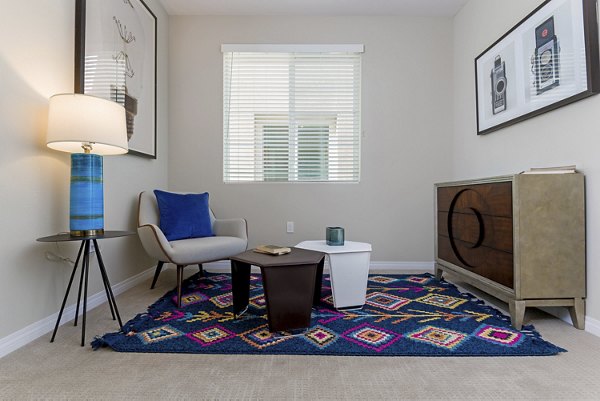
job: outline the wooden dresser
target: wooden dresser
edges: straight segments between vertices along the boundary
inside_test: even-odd
[[[435,230],[436,276],[440,279],[444,271],[456,274],[464,281],[508,303],[513,327],[521,329],[526,306],[568,306],[574,326],[580,329],[584,329],[585,267],[585,216],[584,175],[577,173],[564,174],[523,174],[464,181],[435,184],[436,197]]]

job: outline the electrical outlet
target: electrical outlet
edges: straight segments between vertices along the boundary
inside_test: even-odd
[[[96,250],[93,242],[91,240],[89,243],[89,252],[90,254],[95,252]]]
[[[287,233],[294,233],[294,222],[292,221],[288,221],[287,224]]]

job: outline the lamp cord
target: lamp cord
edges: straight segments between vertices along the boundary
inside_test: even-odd
[[[56,252],[48,251],[45,252],[45,256],[47,260],[54,262],[65,262],[73,265],[76,263],[71,258],[64,256],[61,250],[58,242],[55,242],[56,250]],[[57,234],[61,235],[59,234],[64,234],[67,232],[62,232]]]

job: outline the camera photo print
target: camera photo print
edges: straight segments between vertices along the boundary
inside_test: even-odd
[[[493,67],[490,74],[491,82],[491,91],[492,113],[495,115],[507,109],[507,95],[506,91],[507,89],[506,68],[505,63],[499,54],[495,58]]]
[[[487,134],[569,104],[600,92],[600,50],[597,5],[599,0],[546,0],[475,57],[475,89],[477,135]]]
[[[554,16],[552,16],[535,28],[535,41],[536,45],[534,54],[532,57],[532,70],[536,91],[536,95],[540,95],[549,90],[560,85],[560,60],[559,56],[560,50],[559,42],[554,30]]]

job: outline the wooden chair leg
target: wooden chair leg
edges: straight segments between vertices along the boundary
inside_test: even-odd
[[[198,264],[200,275],[200,276],[204,276],[203,264],[202,266],[202,264]]]
[[[163,266],[165,262],[159,261],[156,268],[153,280],[151,285],[151,289],[154,289],[155,285],[160,274]]]
[[[182,288],[183,275],[183,271],[184,265],[177,265],[177,304],[178,308],[181,308]]]

